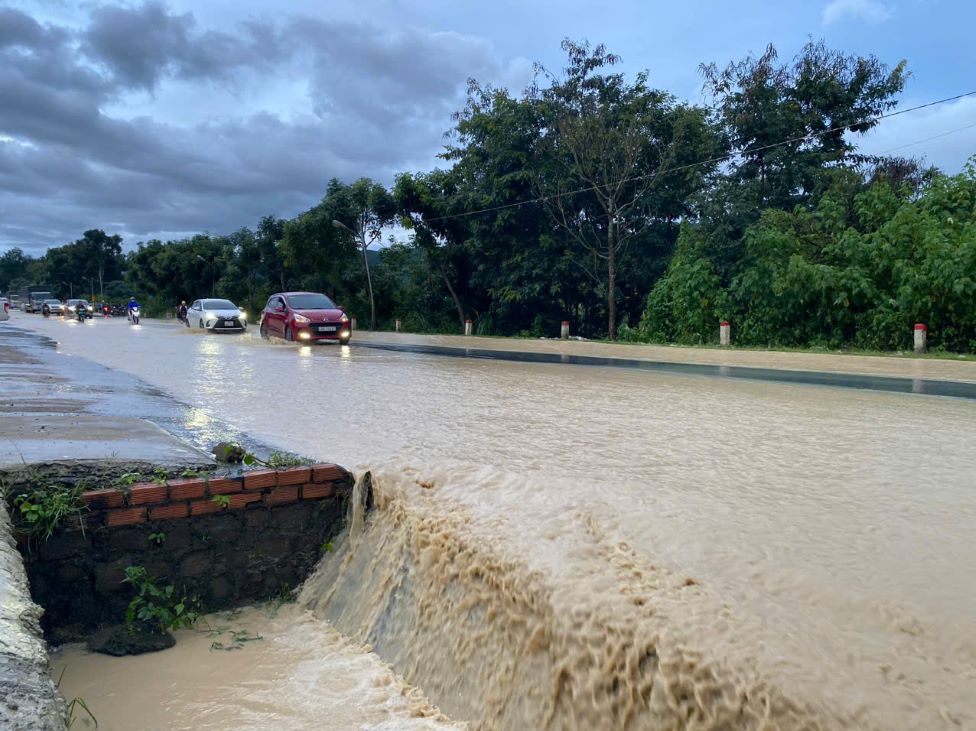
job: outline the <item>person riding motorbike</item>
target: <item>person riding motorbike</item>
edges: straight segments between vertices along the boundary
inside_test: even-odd
[[[82,302],[77,305],[76,310],[76,315],[79,322],[84,322],[89,315],[88,310],[85,304]]]
[[[42,304],[41,312],[42,312],[42,316],[46,318],[50,316],[50,307],[46,302]]]
[[[187,315],[187,305],[184,299],[180,304],[177,309],[177,319],[181,322],[186,323]]]
[[[131,297],[127,308],[128,318],[131,323],[135,325],[139,325],[141,314],[141,310],[139,304],[134,297]]]

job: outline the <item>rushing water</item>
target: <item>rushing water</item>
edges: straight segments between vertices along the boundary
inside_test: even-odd
[[[221,731],[227,729],[287,729],[291,731],[318,731],[322,729],[381,729],[385,731],[446,731],[457,727],[446,720],[417,690],[402,683],[388,667],[371,654],[293,604],[277,608],[261,607],[203,618],[195,630],[176,631],[177,645],[163,654],[118,658],[88,653],[79,645],[65,647],[52,658],[55,678],[61,676],[61,687],[68,700],[82,697],[102,729],[124,731],[147,729],[175,731]],[[93,728],[90,717],[81,707],[74,708],[75,728]],[[232,632],[247,638],[235,644]]]
[[[187,419],[199,426],[218,416],[272,444],[373,472],[377,508],[305,586],[300,603],[357,643],[365,643],[454,719],[487,728],[680,728],[767,727],[964,728],[976,725],[976,583],[971,579],[976,560],[976,404],[956,400],[573,367],[443,359],[356,348],[281,346],[251,338],[209,337],[158,323],[135,329],[115,321],[89,325],[36,320],[31,325],[59,339],[62,350],[135,373],[188,403]],[[231,707],[248,693],[246,682],[211,700],[215,708]],[[169,650],[154,661],[168,667],[183,662]],[[322,672],[335,660],[323,651]]]

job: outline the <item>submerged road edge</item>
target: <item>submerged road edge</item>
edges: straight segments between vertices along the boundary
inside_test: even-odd
[[[480,348],[467,348],[432,345],[358,341],[355,347],[426,355],[543,364],[560,364],[640,370],[667,374],[736,379],[795,385],[805,385],[976,400],[976,383],[959,381],[817,371],[779,369],[751,366],[696,364],[597,356],[499,350]]]

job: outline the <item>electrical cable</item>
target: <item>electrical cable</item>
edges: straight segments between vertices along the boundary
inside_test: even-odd
[[[880,121],[976,95],[976,90],[962,93],[887,113],[880,114],[855,123],[842,125],[746,150],[733,152],[720,156],[661,170],[656,172],[624,178],[601,185],[589,186],[575,190],[541,196],[511,203],[423,219],[428,223],[472,216],[509,209],[592,191],[618,184],[636,181],[706,165],[722,162],[736,158],[792,144],[804,142],[852,127]],[[944,133],[931,138],[911,143],[902,147],[918,144],[966,129],[975,124]]]

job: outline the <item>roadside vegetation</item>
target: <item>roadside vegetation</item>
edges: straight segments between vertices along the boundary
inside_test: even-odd
[[[83,534],[85,527],[84,517],[89,510],[82,497],[85,488],[81,485],[59,484],[29,471],[20,481],[22,485],[18,490],[4,484],[0,497],[5,501],[15,529],[27,538],[27,543],[30,550],[36,549],[38,543],[46,541],[60,528],[69,522],[76,521]]]
[[[436,170],[401,173],[389,189],[374,181],[330,182],[320,202],[289,220],[270,216],[227,235],[203,234],[175,241],[147,241],[123,255],[121,239],[97,228],[35,260],[14,249],[0,257],[0,291],[35,282],[87,282],[111,300],[136,295],[150,315],[168,312],[177,304],[215,291],[257,313],[274,290],[324,290],[365,326],[374,307],[379,328],[390,328],[397,317],[410,332],[459,332],[468,318],[479,335],[554,336],[565,319],[575,335],[616,340],[707,344],[716,340],[719,320],[732,322],[735,342],[746,346],[848,348],[888,351],[909,348],[914,322],[928,324],[930,348],[963,353],[976,353],[976,158],[958,175],[947,177],[919,160],[863,154],[857,141],[893,109],[908,80],[907,65],[844,53],[811,40],[794,59],[780,59],[775,49],[724,65],[702,64],[704,105],[688,104],[654,85],[648,71],[628,77],[616,70],[620,59],[601,46],[565,41],[566,67],[556,72],[538,65],[534,83],[518,96],[472,81],[464,108],[458,111]]]

